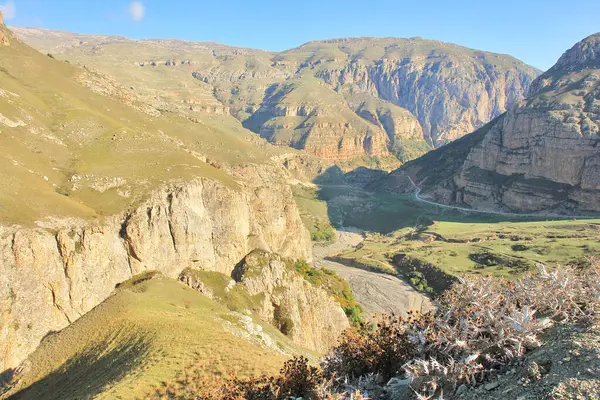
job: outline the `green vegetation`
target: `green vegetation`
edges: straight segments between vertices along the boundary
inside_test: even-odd
[[[10,46],[0,46],[0,76],[3,94],[0,98],[1,115],[10,121],[10,126],[3,125],[0,140],[0,171],[7,179],[0,181],[0,222],[28,224],[48,216],[92,219],[120,212],[139,203],[149,191],[173,180],[185,181],[200,177],[216,179],[233,188],[237,187],[236,181],[217,166],[245,162],[263,162],[279,150],[257,145],[250,140],[254,134],[243,129],[233,117],[203,114],[201,124],[192,121],[182,114],[165,112],[161,115],[149,115],[123,103],[121,99],[130,98],[133,93],[92,72],[46,56],[14,39]],[[110,92],[107,96],[95,93],[77,82],[81,80],[92,81],[94,85]],[[200,154],[210,154],[211,162],[206,163]],[[162,80],[148,80],[159,85]],[[148,73],[147,69],[138,73],[144,75]],[[120,77],[123,71],[116,71]]]
[[[317,195],[316,188],[302,185],[296,185],[292,187],[293,195],[301,215],[302,221],[311,234],[312,241],[319,242],[334,242],[336,237],[336,232],[329,222],[327,212],[327,204],[323,201],[319,200]]]
[[[322,218],[326,210],[328,220],[335,225],[356,227],[366,232],[366,240],[355,249],[345,251],[338,255],[338,260],[358,267],[390,274],[397,274],[417,289],[427,293],[439,293],[447,287],[450,277],[471,274],[516,277],[541,262],[549,266],[581,263],[585,258],[600,252],[600,220],[537,220],[530,218],[511,218],[494,215],[468,213],[416,202],[413,194],[399,195],[383,192],[370,192],[353,185],[332,181],[319,185],[318,190],[302,193],[303,201],[308,204],[321,205],[318,216]],[[304,207],[306,213],[316,209]],[[415,273],[424,274],[425,281]]]
[[[311,237],[312,241],[319,242],[331,242],[335,241],[336,236],[336,232],[334,228],[329,224],[325,222],[318,222],[314,225],[314,230],[309,228],[310,234],[311,232]]]
[[[309,264],[304,261],[298,261],[294,263],[288,263],[288,268],[293,269],[301,275],[314,286],[319,287],[327,291],[340,305],[345,312],[352,325],[357,326],[363,321],[362,316],[363,309],[356,301],[352,293],[348,282],[338,276],[336,272],[323,268],[314,268]]]
[[[446,274],[451,275],[478,274],[510,277],[519,275],[540,263],[550,266],[577,263],[600,252],[600,220],[582,220],[578,221],[544,221],[479,223],[463,222],[435,221],[427,227],[416,228],[404,228],[385,235],[379,234],[368,234],[361,247],[343,252],[339,257],[362,267],[388,273],[401,272],[408,261],[400,261],[398,255],[409,260],[418,260],[420,265],[429,264],[438,268]],[[408,281],[414,286],[419,287],[416,277],[408,276]],[[430,281],[428,286],[434,286]]]
[[[244,376],[272,374],[278,371],[285,359],[283,355],[261,347],[231,333],[229,325],[238,328],[238,317],[221,304],[178,282],[150,273],[133,278],[118,288],[115,294],[60,332],[48,335],[37,350],[29,358],[31,369],[21,377],[12,393],[19,392],[18,399],[39,399],[51,392],[53,398],[144,398],[162,382],[174,380],[178,375],[195,366],[202,365],[201,374],[206,377],[225,376],[231,373]],[[281,333],[265,324],[264,330],[288,351],[302,353]]]
[[[597,264],[586,268],[561,268],[554,274],[542,269],[536,274],[528,274],[517,282],[510,282],[502,279],[468,278],[444,294],[439,300],[437,309],[426,314],[412,313],[407,317],[383,316],[374,324],[363,324],[356,329],[348,330],[319,366],[313,366],[302,356],[287,361],[278,375],[246,379],[233,378],[208,381],[198,374],[174,381],[155,394],[161,398],[183,398],[198,397],[213,400],[282,400],[301,397],[315,400],[393,398],[419,397],[424,398],[445,398],[463,384],[482,391],[481,386],[492,382],[492,390],[498,386],[497,374],[511,375],[515,385],[531,388],[530,393],[548,393],[552,398],[556,387],[568,380],[572,381],[593,357],[581,357],[582,351],[596,352],[598,339],[591,329],[585,329],[594,339],[584,344],[582,335],[573,335],[576,326],[582,332],[581,325],[593,326],[598,320],[600,297],[600,270]],[[556,361],[559,365],[565,362],[575,363],[572,374],[556,377],[561,383],[556,386],[542,380]],[[599,380],[582,376],[580,386],[593,395]],[[536,358],[538,362],[523,363],[520,373],[508,372],[517,362],[526,357]],[[552,347],[559,345],[564,346],[560,355],[553,354]]]
[[[188,268],[182,272],[181,276],[185,276],[204,284],[204,292],[211,297],[220,303],[226,306],[229,310],[242,313],[247,312],[255,312],[260,309],[260,305],[264,299],[264,294],[260,293],[251,297],[243,285],[236,283],[228,276],[222,273],[211,271],[205,271]]]

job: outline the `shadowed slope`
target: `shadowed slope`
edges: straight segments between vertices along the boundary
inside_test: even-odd
[[[238,336],[245,331],[239,320],[241,314],[232,314],[226,308],[196,291],[170,279],[156,277],[139,283],[122,285],[115,294],[68,327],[57,333],[49,335],[23,365],[23,373],[14,377],[11,399],[72,399],[98,396],[102,398],[140,398],[164,381],[173,379],[191,364],[201,364],[206,375],[226,375],[230,370],[245,376],[277,372],[286,356],[280,351],[296,352],[288,339],[273,327],[265,326],[265,330],[279,347],[274,349],[263,347],[248,334],[248,340]]]

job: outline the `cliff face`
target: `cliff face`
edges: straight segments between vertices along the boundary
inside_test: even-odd
[[[9,37],[9,33],[4,24],[3,16],[1,10],[0,12],[0,45],[6,45],[4,46],[10,45]]]
[[[528,99],[519,103],[504,115],[464,140],[452,144],[408,165],[400,171],[414,175],[423,187],[423,193],[444,202],[462,203],[475,208],[494,208],[533,212],[551,211],[572,213],[576,211],[600,211],[600,155],[598,149],[600,139],[600,33],[586,38],[564,54],[555,66],[538,78],[532,85],[532,93]],[[450,171],[440,171],[441,166],[449,166]]]
[[[288,186],[256,177],[238,191],[211,179],[200,179],[184,184],[172,184],[152,193],[148,199],[131,212],[108,218],[104,221],[90,224],[75,224],[56,229],[0,227],[0,307],[1,313],[0,350],[3,368],[14,367],[36,348],[42,338],[48,333],[62,329],[108,297],[118,283],[146,270],[158,270],[175,279],[186,266],[230,274],[237,262],[252,250],[258,248],[279,253],[287,257],[311,259],[310,239],[301,221]]]
[[[279,256],[262,251],[255,251],[244,258],[233,272],[233,277],[245,287],[250,295],[264,294],[259,313],[261,319],[277,326],[292,339],[293,343],[321,352],[325,352],[335,345],[341,333],[349,327],[349,322],[343,310],[325,290],[313,286],[294,271],[287,267],[285,262]]]
[[[396,60],[383,59],[371,64],[359,62],[351,63],[341,69],[328,69],[320,72],[319,76],[327,82],[335,86],[354,84],[361,90],[388,101],[406,109],[416,116],[423,129],[424,136],[428,142],[438,146],[453,140],[480,127],[511,107],[523,98],[536,74],[535,69],[516,64],[509,69],[475,58],[470,59],[459,56],[442,54],[435,56],[417,56]]]

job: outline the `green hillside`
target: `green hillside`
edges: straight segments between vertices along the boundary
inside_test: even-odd
[[[228,376],[230,372],[240,376],[246,376],[275,373],[280,369],[287,354],[304,352],[292,346],[287,338],[273,327],[265,325],[264,330],[276,345],[276,349],[262,347],[258,338],[249,333],[243,338],[244,328],[240,321],[242,314],[232,313],[224,306],[176,281],[158,276],[148,280],[139,279],[124,284],[109,298],[61,332],[48,335],[37,350],[28,358],[26,371],[7,398],[30,399],[133,398],[140,398],[156,389],[164,381],[172,381],[189,368],[199,369],[208,376]]]
[[[28,223],[48,216],[89,218],[116,213],[139,201],[148,191],[169,180],[203,176],[219,179],[230,185],[235,185],[230,176],[206,162],[202,154],[210,154],[212,164],[264,161],[273,150],[253,144],[249,139],[251,134],[231,117],[207,116],[198,123],[176,114],[150,116],[125,105],[117,99],[92,92],[77,82],[84,70],[40,53],[11,36],[10,45],[0,47],[0,171],[5,178],[0,183],[0,221],[11,223]]]

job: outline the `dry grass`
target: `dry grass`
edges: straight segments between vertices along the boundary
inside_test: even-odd
[[[537,273],[527,275],[516,282],[489,278],[470,279],[457,284],[440,299],[437,311],[423,315],[415,314],[405,318],[384,315],[376,326],[364,326],[347,332],[338,345],[330,353],[319,368],[309,366],[302,357],[289,361],[278,376],[246,380],[237,378],[216,382],[210,391],[197,387],[186,395],[209,399],[238,399],[283,400],[291,396],[309,399],[360,399],[383,394],[385,383],[392,379],[385,389],[388,396],[416,396],[420,398],[445,398],[453,395],[459,384],[478,385],[530,351],[542,345],[541,333],[556,324],[584,323],[594,319],[600,311],[600,264],[598,260],[591,260],[592,266],[579,268],[562,268],[549,273],[542,265]],[[191,377],[191,382],[199,382],[198,378]]]
[[[240,377],[276,373],[286,359],[282,355],[258,346],[227,331],[225,322],[236,322],[226,308],[178,282],[164,278],[155,278],[132,285],[125,285],[112,296],[61,332],[48,336],[26,362],[32,367],[21,378],[12,393],[19,392],[18,398],[31,399],[69,399],[95,397],[100,398],[140,398],[164,381],[172,381],[183,371],[196,365],[203,365],[201,374],[206,377],[226,376],[233,372]],[[269,334],[290,349],[294,348],[285,337],[272,329]]]

